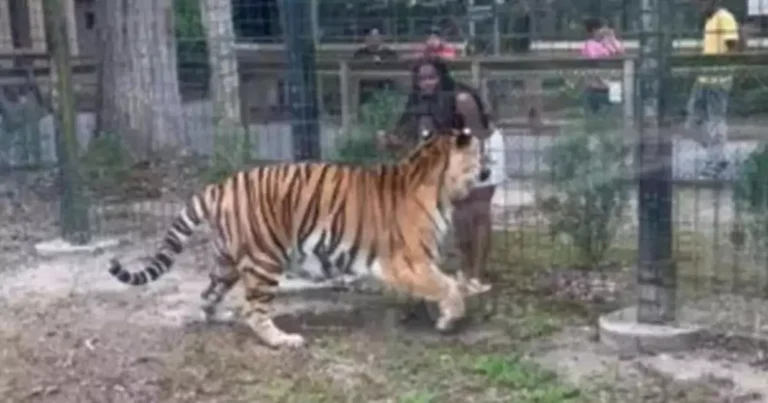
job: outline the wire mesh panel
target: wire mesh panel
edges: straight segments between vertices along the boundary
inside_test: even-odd
[[[583,327],[594,326],[596,315],[637,304],[644,244],[671,249],[677,308],[697,313],[692,321],[734,333],[765,336],[768,287],[766,180],[768,155],[763,145],[768,57],[764,55],[765,17],[737,1],[721,1],[739,23],[739,47],[720,55],[701,57],[702,15],[692,2],[670,2],[667,26],[654,33],[668,37],[673,47],[656,55],[670,66],[667,78],[653,76],[656,67],[639,46],[648,43],[648,26],[642,31],[639,1],[513,1],[162,0],[150,1],[0,0],[0,299],[4,315],[0,343],[4,360],[0,390],[12,400],[60,396],[61,401],[164,400],[215,401],[571,401],[604,399],[607,386],[579,379],[577,387],[541,368],[593,352]],[[492,292],[466,298],[470,321],[454,336],[436,337],[436,306],[335,279],[309,277],[294,249],[285,272],[256,273],[280,284],[275,304],[278,326],[316,341],[307,352],[262,351],[237,329],[197,327],[201,293],[228,263],[217,251],[216,228],[258,221],[266,227],[295,219],[302,226],[322,221],[311,215],[295,218],[288,194],[311,198],[288,182],[274,184],[272,195],[243,192],[215,205],[225,210],[243,202],[251,206],[192,237],[163,284],[129,291],[107,272],[114,257],[135,270],[165,259],[156,250],[161,241],[173,252],[191,219],[178,217],[194,194],[214,195],[236,171],[299,161],[329,161],[355,167],[395,163],[410,149],[393,152],[382,144],[393,132],[422,127],[405,122],[413,110],[438,114],[443,104],[418,104],[427,97],[417,62],[427,56],[440,56],[457,85],[447,106],[469,92],[491,121],[482,163],[500,167],[502,183],[484,189],[471,224],[452,224],[435,263],[451,275],[465,271],[492,285]],[[638,159],[646,106],[662,112],[654,135],[671,146],[671,161],[663,169]],[[669,171],[671,218],[670,240],[646,214],[654,204],[639,184]],[[636,401],[655,388],[690,391],[693,401],[710,402],[689,390],[653,373],[639,386],[610,378],[614,400]],[[375,228],[405,248],[425,247],[419,243],[403,245],[411,223],[398,217],[339,223],[338,216],[326,219],[358,231]],[[373,195],[392,196],[380,179],[374,193],[351,193],[365,213],[378,209]],[[276,234],[247,233],[253,243],[283,243]],[[647,102],[649,81],[657,81],[659,105]],[[534,342],[569,346],[562,357]],[[715,174],[706,175],[715,154],[725,159]],[[333,186],[314,188],[321,197],[338,197]],[[606,357],[598,354],[574,364],[566,372]],[[429,331],[398,317],[426,319]],[[239,298],[231,298],[223,306],[238,315]],[[256,262],[265,258],[242,249],[237,254]],[[318,245],[309,257],[328,258]],[[331,239],[318,231],[316,244]]]

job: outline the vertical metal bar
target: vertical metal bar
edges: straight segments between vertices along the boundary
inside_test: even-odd
[[[312,34],[313,42],[316,48],[319,48],[320,44],[320,36],[319,13],[319,0],[310,0],[311,5],[310,14],[310,18],[312,29]]]
[[[628,58],[623,61],[622,75],[623,99],[623,117],[625,133],[632,133],[635,123],[635,113],[636,109],[635,104],[635,81],[636,77],[635,66],[636,61],[632,58]]]
[[[499,15],[500,13],[499,6],[498,2],[494,2],[492,6],[493,12],[493,43],[494,55],[501,55],[501,34],[500,19]]]
[[[351,127],[352,120],[351,117],[351,110],[350,106],[351,100],[350,71],[348,61],[343,60],[339,62],[339,73],[341,113],[341,117],[342,133],[348,134]]]
[[[476,31],[476,23],[474,18],[470,18],[469,21],[469,28],[468,30],[470,41],[473,47],[475,45]],[[475,4],[475,0],[468,0],[468,10],[471,10],[470,11],[474,8]]]
[[[292,120],[291,125],[293,141],[294,159],[298,161],[319,159],[321,155],[320,136],[318,117],[317,94],[316,84],[317,76],[314,39],[312,35],[312,27],[310,23],[311,13],[311,2],[304,0],[281,0],[280,11],[285,41],[286,60],[288,61],[288,71],[286,83],[288,99]]]
[[[60,221],[62,238],[74,244],[86,244],[91,238],[88,216],[89,209],[83,194],[80,171],[78,164],[79,146],[76,133],[76,113],[70,59],[69,41],[66,18],[61,0],[44,0],[42,11],[48,32],[49,47],[52,59],[51,69],[54,99],[56,143],[57,155],[62,183],[62,194],[60,206]]]
[[[668,32],[667,18],[669,14],[666,0],[641,0],[641,17],[640,54],[637,70],[639,99],[638,128],[640,136],[637,163],[639,170],[638,210],[639,215],[638,310],[638,320],[642,323],[666,323],[674,321],[676,312],[676,269],[672,257],[672,190],[671,186],[672,172],[672,144],[665,119],[666,105],[665,81],[669,78],[669,55],[671,51],[671,38]]]

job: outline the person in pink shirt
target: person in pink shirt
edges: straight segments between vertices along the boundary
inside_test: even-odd
[[[601,58],[624,54],[624,48],[620,41],[616,38],[615,32],[600,19],[596,18],[590,18],[585,21],[585,28],[589,37],[584,43],[581,49],[581,55],[588,58]],[[595,113],[600,111],[611,104],[609,94],[610,89],[608,80],[597,75],[588,75],[585,81],[585,94],[586,104],[588,112]]]

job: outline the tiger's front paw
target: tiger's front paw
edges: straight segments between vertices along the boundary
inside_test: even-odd
[[[271,347],[278,348],[299,348],[305,345],[305,340],[303,336],[299,334],[293,333],[285,333],[279,337],[274,339],[269,343]]]

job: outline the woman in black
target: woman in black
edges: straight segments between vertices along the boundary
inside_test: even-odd
[[[464,261],[464,269],[469,278],[479,279],[487,262],[490,250],[491,232],[491,201],[497,184],[504,180],[503,162],[498,160],[503,158],[503,145],[495,144],[497,150],[488,150],[489,138],[493,135],[501,142],[501,136],[493,130],[483,104],[476,90],[466,85],[456,82],[451,76],[445,63],[437,58],[427,58],[421,60],[414,66],[412,88],[407,101],[405,109],[392,135],[383,138],[386,147],[402,150],[411,148],[418,143],[420,134],[426,130],[441,132],[450,130],[469,128],[472,134],[484,141],[484,156],[493,155],[496,161],[486,161],[486,163],[497,163],[500,169],[490,166],[492,174],[488,180],[478,184],[465,199],[456,202],[453,218],[455,236]]]

